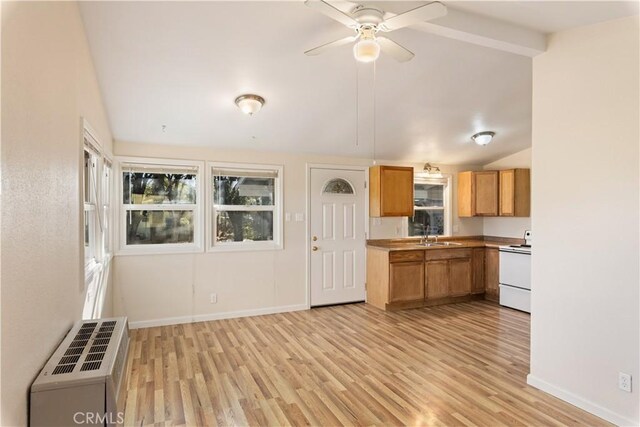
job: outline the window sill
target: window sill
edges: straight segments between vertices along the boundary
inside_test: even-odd
[[[276,251],[283,250],[283,245],[274,243],[251,243],[244,242],[240,243],[230,243],[217,245],[208,247],[207,253],[226,252],[245,252],[268,251]]]
[[[122,248],[116,252],[115,256],[127,256],[134,255],[132,256],[157,255],[166,255],[187,254],[202,253],[204,249],[199,246],[193,245],[159,245],[155,247],[149,246],[133,246]]]

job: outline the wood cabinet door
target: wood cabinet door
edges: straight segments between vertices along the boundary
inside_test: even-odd
[[[487,248],[485,252],[486,259],[485,260],[485,281],[486,283],[485,287],[486,297],[497,302],[499,295],[499,252],[497,248]]]
[[[499,196],[499,216],[514,216],[515,212],[515,170],[503,170],[499,172],[499,187],[500,191]]]
[[[498,183],[499,185],[498,171],[480,171],[478,172],[474,172],[475,184],[475,215],[482,216],[498,216]]]
[[[472,282],[472,267],[471,258],[463,258],[461,259],[452,259],[448,261],[449,273],[449,296],[455,297],[456,296],[462,296],[471,294]]]
[[[471,293],[473,294],[477,294],[485,292],[485,248],[474,248],[472,254],[472,263],[473,275]]]
[[[403,167],[394,167],[382,166],[380,171],[381,175],[380,179],[381,191],[381,216],[413,216],[414,204],[414,183],[413,168]]]
[[[449,294],[449,277],[448,260],[436,260],[434,261],[429,261],[425,263],[425,273],[426,279],[425,283],[426,291],[426,299],[433,299],[447,297]]]
[[[389,302],[407,301],[424,299],[424,265],[421,260],[420,262],[403,262],[390,264]]]
[[[458,217],[473,217],[475,209],[473,205],[474,198],[473,197],[473,172],[469,171],[458,173],[457,193],[458,197]]]

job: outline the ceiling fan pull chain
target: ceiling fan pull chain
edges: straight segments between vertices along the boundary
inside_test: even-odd
[[[377,86],[376,82],[377,66],[377,61],[374,61],[373,64],[373,164],[376,165],[376,92]]]
[[[359,122],[360,124],[359,115],[359,66],[357,61],[355,62],[356,72],[356,104],[355,102],[356,110],[356,147],[360,146],[359,145]]]

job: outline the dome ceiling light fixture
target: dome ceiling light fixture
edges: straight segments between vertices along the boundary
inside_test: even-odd
[[[491,131],[482,131],[484,132],[479,132],[473,135],[470,139],[480,146],[485,146],[490,143],[495,135],[495,132]]]
[[[251,94],[246,94],[238,96],[235,100],[235,104],[240,108],[240,110],[244,113],[251,116],[256,113],[262,108],[265,103],[265,99],[259,95]]]

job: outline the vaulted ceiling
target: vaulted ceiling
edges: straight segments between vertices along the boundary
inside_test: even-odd
[[[374,64],[357,64],[348,45],[314,58],[303,55],[304,50],[351,34],[351,30],[305,6],[302,1],[276,2],[217,1],[213,2],[82,2],[81,11],[114,136],[123,141],[297,152],[456,164],[482,164],[531,146],[532,56],[544,49],[544,33],[638,13],[637,4],[621,2],[446,2],[451,14],[430,23],[389,33],[389,37],[415,52],[414,60],[400,64],[384,55]],[[232,101],[242,93],[256,93],[266,98],[265,108],[253,117],[242,115]],[[425,3],[412,2],[374,2],[375,6],[396,14]],[[471,134],[485,129],[497,132],[493,143],[483,148],[470,142]],[[342,1],[336,5],[346,10],[353,5]]]

